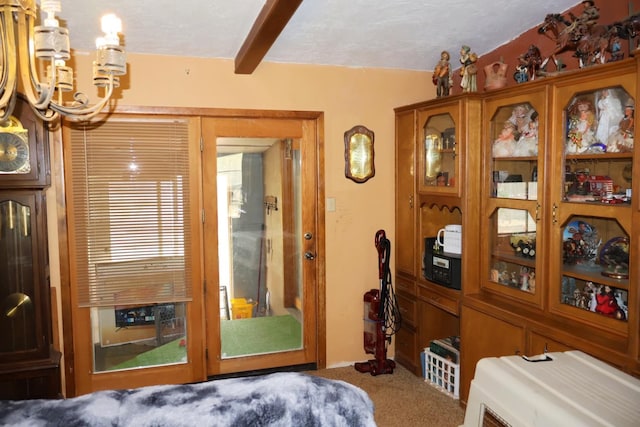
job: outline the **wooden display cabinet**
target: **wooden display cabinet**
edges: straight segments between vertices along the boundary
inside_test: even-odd
[[[479,142],[480,100],[476,94],[443,98],[398,108],[396,108],[396,284],[399,304],[404,316],[401,330],[396,336],[396,360],[417,375],[421,374],[420,354],[431,340],[459,334],[460,292],[424,278],[425,237],[436,237],[438,230],[449,224],[461,224],[463,228],[477,229],[478,219],[462,212],[478,210],[479,179],[466,180],[466,170],[479,170],[479,155],[473,147]],[[469,239],[464,239],[461,277],[463,281],[477,274],[477,263],[466,259],[473,259],[478,253],[478,240],[472,233]]]
[[[482,243],[478,280],[465,282],[462,297],[461,351],[462,375],[461,400],[466,400],[476,363],[482,357],[513,354],[534,355],[546,351],[581,350],[626,371],[638,374],[640,345],[639,247],[640,225],[637,190],[632,182],[639,182],[638,137],[634,128],[624,132],[623,113],[638,100],[638,61],[631,59],[569,72],[486,94],[483,102],[481,222],[479,232]],[[537,152],[523,142],[527,137],[522,129],[511,148],[508,135],[516,108],[523,105],[537,113]],[[528,112],[530,124],[534,117]]]

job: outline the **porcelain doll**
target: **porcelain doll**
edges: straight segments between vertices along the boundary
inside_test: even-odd
[[[513,123],[516,127],[517,132],[520,134],[524,132],[528,129],[532,114],[535,110],[531,109],[530,105],[524,104],[520,104],[513,107],[513,108],[509,121]]]
[[[516,139],[515,135],[516,131],[516,127],[511,121],[506,121],[498,137],[494,142],[492,148],[492,153],[493,157],[509,157],[513,156],[516,144]]]
[[[539,124],[537,111],[532,111],[531,118],[528,123],[526,129],[524,129],[515,145],[514,156],[537,156],[538,152],[538,130]]]
[[[619,123],[623,117],[623,111],[621,103],[619,99],[607,89],[603,89],[600,93],[597,103],[598,115],[598,121],[596,133],[596,141],[607,144],[610,136],[618,129]]]
[[[625,106],[624,115],[619,124],[615,132],[609,136],[606,145],[606,152],[629,152],[633,150],[634,138],[634,107],[630,105]]]
[[[567,135],[566,152],[570,154],[582,153],[586,151],[590,146],[596,142],[595,131],[594,129],[596,120],[593,105],[590,100],[582,98],[577,100],[570,110],[569,126]]]

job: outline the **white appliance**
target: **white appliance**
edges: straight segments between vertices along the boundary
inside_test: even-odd
[[[462,225],[454,224],[448,224],[444,228],[439,230],[436,237],[436,241],[438,245],[443,248],[444,252],[455,254],[462,254]]]
[[[463,427],[482,426],[485,410],[489,412],[506,425],[513,427],[554,427],[581,426],[636,427],[640,425],[640,380],[580,351],[547,353],[529,358],[518,356],[492,357],[481,359],[477,364],[468,399]]]

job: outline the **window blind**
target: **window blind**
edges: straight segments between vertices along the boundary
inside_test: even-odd
[[[184,301],[190,300],[192,295],[191,274],[191,236],[189,224],[191,204],[189,197],[189,129],[187,120],[148,119],[132,120],[112,118],[98,126],[77,124],[69,125],[65,163],[67,168],[68,195],[71,199],[69,216],[73,263],[78,305],[82,307],[114,306]]]

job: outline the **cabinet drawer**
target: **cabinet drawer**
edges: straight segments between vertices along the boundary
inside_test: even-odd
[[[417,325],[416,324],[417,314],[417,304],[415,300],[411,298],[405,296],[401,294],[396,294],[398,305],[402,318],[402,323],[408,323],[413,326]]]
[[[435,293],[426,288],[418,287],[418,296],[425,301],[446,311],[457,316],[459,313],[459,305],[457,300]]]
[[[396,280],[395,285],[397,291],[406,293],[411,295],[415,295],[416,293],[416,285],[415,281],[402,278],[398,276],[396,276]]]

